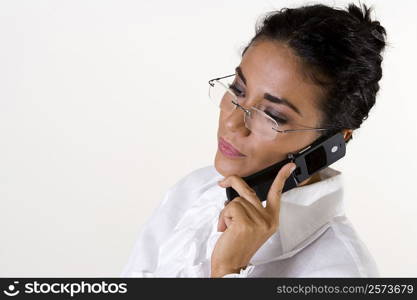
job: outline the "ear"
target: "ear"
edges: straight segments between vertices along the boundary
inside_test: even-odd
[[[342,133],[343,133],[345,141],[347,141],[352,138],[353,130],[351,129],[344,129]]]

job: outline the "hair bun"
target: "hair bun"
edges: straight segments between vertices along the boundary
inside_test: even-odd
[[[369,37],[374,39],[376,49],[380,52],[385,48],[386,42],[386,32],[385,28],[381,26],[379,21],[373,20],[372,21],[371,16],[372,6],[368,7],[364,4],[362,4],[362,9],[358,6],[351,2],[348,6],[348,13],[359,23],[362,30],[360,30],[367,35],[369,31],[370,36]]]
[[[369,9],[365,4],[361,5],[363,6],[363,10],[358,6],[353,3],[350,3],[348,6],[348,13],[355,19],[359,22],[362,23],[369,23],[370,25],[374,22],[371,19],[370,15],[372,8],[373,7],[369,7]]]
[[[377,30],[378,29],[373,29],[371,32],[374,37],[382,42],[384,42],[385,44],[385,39],[382,33]]]

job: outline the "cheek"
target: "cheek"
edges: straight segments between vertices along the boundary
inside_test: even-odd
[[[252,147],[252,152],[254,157],[255,157],[259,160],[269,160],[270,157],[272,157],[276,156],[279,150],[279,145],[273,146],[267,143],[263,142],[263,143],[258,141],[254,147]]]
[[[270,141],[266,141],[259,137],[253,134],[246,137],[246,142],[248,146],[246,153],[250,158],[251,164],[261,164],[266,162],[270,162],[275,158],[279,155],[280,149],[280,143],[271,143]]]
[[[226,117],[225,111],[224,113],[222,110],[219,110],[219,122],[222,123]]]
[[[219,128],[220,128],[223,122],[223,114],[221,110],[219,113],[218,122]]]
[[[225,125],[226,119],[227,117],[226,113],[225,113],[221,111],[220,110],[218,121],[218,132],[222,132],[222,134],[225,130],[226,132]]]
[[[285,141],[281,140],[276,140],[272,142],[256,141],[256,145],[252,148],[252,156],[259,164],[266,165],[272,164],[282,160],[287,157],[288,149],[288,145]]]

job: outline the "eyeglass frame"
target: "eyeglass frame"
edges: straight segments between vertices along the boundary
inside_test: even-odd
[[[235,74],[230,74],[232,75],[228,75],[221,77],[215,78],[208,81],[209,85],[213,87],[215,81],[219,82],[224,88],[232,94],[236,102],[236,104],[232,99],[231,102],[237,107],[241,108],[245,113],[247,115],[250,117],[250,113],[249,109],[247,109],[240,104],[239,105],[237,97],[235,94],[229,87],[227,87],[221,82],[218,80],[237,75]],[[300,131],[304,131],[311,130],[315,131],[330,130],[334,130],[337,128],[309,128],[311,127],[304,129],[293,129],[279,130],[273,127],[271,128],[274,130],[280,133],[284,133]],[[267,118],[271,120],[279,127],[278,122],[264,113],[266,112],[261,111],[261,113],[265,115]],[[250,108],[254,108],[260,111],[260,110],[253,106]],[[297,124],[299,126],[303,126],[305,125],[301,125]],[[304,126],[307,127],[309,126]]]

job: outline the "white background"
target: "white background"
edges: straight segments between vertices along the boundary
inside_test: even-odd
[[[207,96],[209,79],[231,73],[240,60],[240,52],[253,35],[256,19],[269,10],[320,2],[290,1],[8,1],[1,0],[0,8],[0,276],[118,276],[126,262],[140,228],[169,187],[193,170],[213,163],[217,145],[216,138],[218,110],[210,104]],[[384,54],[383,77],[375,107],[349,144],[347,157],[331,166],[344,172],[347,214],[378,263],[382,276],[417,276],[417,195],[415,183],[417,170],[416,148],[417,132],[415,88],[416,84],[417,22],[415,16],[417,1],[361,1],[367,4],[375,4],[373,14],[387,30],[389,44]],[[320,1],[338,7],[347,7],[347,1]]]

